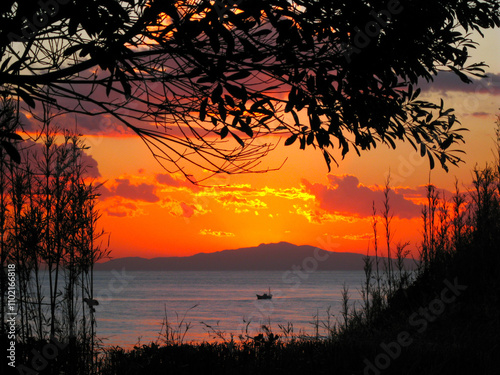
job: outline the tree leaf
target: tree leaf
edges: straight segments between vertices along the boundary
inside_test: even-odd
[[[219,83],[213,91],[211,95],[212,104],[213,103],[219,103],[222,99],[222,94],[223,90],[221,84]]]
[[[1,137],[11,139],[17,141],[23,141],[23,139],[19,134],[11,132],[12,133],[4,133],[3,130],[0,134]]]
[[[441,145],[440,144],[441,149],[446,150],[453,142],[454,138],[453,134],[450,134],[445,141],[443,141]]]
[[[14,146],[10,143],[6,141],[1,141],[1,147],[6,151],[9,156],[14,162],[18,164],[21,162],[21,158],[19,153],[15,146]]]
[[[424,157],[426,153],[427,149],[425,144],[423,143],[421,143],[420,146],[420,153],[421,157]]]
[[[327,164],[328,170],[328,172],[331,172],[331,160],[330,156],[326,150],[323,150],[323,155],[325,160]]]
[[[292,115],[294,119],[296,125],[300,125],[299,119],[297,113],[293,110],[291,110]]]
[[[23,90],[19,88],[15,90],[17,93],[22,99],[29,107],[34,108],[36,107],[35,101],[33,99],[30,94]]]
[[[428,153],[428,156],[430,164],[430,168],[431,170],[434,169],[435,165],[434,159],[431,153]]]
[[[227,134],[228,136],[229,130],[227,126],[224,126],[221,130],[220,134],[221,138],[222,139],[226,138]]]
[[[240,121],[240,125],[241,125],[239,129],[240,130],[245,133],[248,137],[252,138],[254,134],[252,129],[248,124],[243,121]]]
[[[2,65],[0,69],[1,72],[3,72],[6,68],[8,64],[11,59],[11,57],[8,57],[2,64]]]
[[[312,132],[310,132],[307,137],[307,145],[311,145],[314,141],[314,133]]]
[[[473,82],[463,73],[459,70],[453,66],[450,65],[449,68],[460,78],[462,82],[463,82],[468,84]]]
[[[244,147],[245,145],[244,143],[239,136],[232,132],[231,133],[231,134],[235,140],[239,143],[241,147]]]
[[[224,95],[224,98],[227,104],[232,107],[236,107],[236,105],[232,97],[228,95]]]
[[[298,134],[294,134],[288,138],[285,142],[285,146],[287,146],[291,145],[295,142],[298,137]]]
[[[238,86],[227,83],[226,83],[224,87],[232,96],[244,102],[246,101],[246,95],[247,97],[246,89],[242,86]]]
[[[223,122],[224,120],[225,122],[227,115],[227,110],[226,110],[224,102],[221,100],[218,104],[218,108],[219,114]]]
[[[200,112],[199,117],[201,121],[204,121],[206,117],[208,101],[208,97],[204,99],[203,100],[200,106]]]

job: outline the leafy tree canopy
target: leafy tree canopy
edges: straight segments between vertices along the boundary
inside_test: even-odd
[[[95,116],[108,113],[143,138],[155,155],[170,170],[180,170],[187,175],[186,163],[192,163],[214,172],[256,171],[260,160],[273,146],[254,141],[263,135],[286,134],[285,144],[320,148],[329,167],[338,148],[342,157],[351,150],[368,150],[382,143],[395,148],[398,141],[408,141],[434,164],[436,157],[444,168],[461,160],[450,147],[464,141],[452,110],[440,104],[418,100],[419,90],[413,90],[420,80],[432,80],[439,70],[453,71],[466,83],[471,75],[482,76],[484,63],[468,63],[468,49],[475,47],[468,32],[500,26],[498,0],[352,0],[346,1],[294,0],[121,0],[3,0],[0,6],[0,84],[4,95],[20,97],[23,103],[36,111],[45,103],[58,110]]]

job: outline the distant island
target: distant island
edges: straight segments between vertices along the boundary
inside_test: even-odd
[[[185,257],[161,257],[149,259],[138,257],[128,257],[113,259],[103,263],[95,264],[95,270],[106,270],[121,269],[143,271],[149,270],[154,271],[246,271],[269,270],[304,270],[308,271],[315,270],[321,271],[340,270],[364,270],[363,254],[326,251],[317,247],[306,245],[299,246],[285,242],[262,244],[256,247],[252,247],[221,251],[210,253],[200,253]],[[406,259],[405,264],[408,269],[412,269],[416,266],[412,259]]]

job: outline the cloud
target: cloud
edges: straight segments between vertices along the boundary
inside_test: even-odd
[[[289,211],[291,212],[305,217],[309,223],[318,224],[322,224],[328,222],[337,222],[341,221],[345,222],[352,223],[359,221],[359,219],[351,216],[347,216],[339,214],[327,212],[327,211],[319,209],[308,209],[297,205],[293,205],[294,211]]]
[[[262,191],[263,191],[265,195],[270,195],[282,198],[291,200],[295,199],[299,199],[305,201],[314,199],[314,196],[308,193],[303,187],[299,188],[294,187],[288,188],[273,189],[273,188],[264,187]]]
[[[238,197],[236,194],[229,194],[219,197],[215,197],[216,201],[220,203],[225,207],[235,207],[241,209],[244,207],[248,207],[254,209],[267,209],[268,207],[266,203],[259,199],[247,199],[242,197]]]
[[[489,73],[486,78],[471,78],[472,83],[468,84],[462,82],[456,74],[449,72],[440,72],[434,79],[434,81],[420,83],[419,86],[423,91],[436,92],[446,92],[451,91],[469,93],[481,94],[500,95],[500,74]]]
[[[181,185],[179,181],[175,179],[169,174],[156,174],[156,176],[155,177],[158,183],[166,185],[175,187],[179,187]]]
[[[53,121],[59,128],[79,134],[90,135],[97,135],[117,137],[126,137],[135,136],[136,134],[125,125],[119,122],[111,115],[104,115],[94,116],[70,113],[71,114],[62,114],[55,117]],[[29,133],[36,133],[41,131],[41,122],[35,119],[30,113],[21,111],[20,119],[23,130]],[[36,112],[39,110],[33,110],[35,115],[40,116],[41,114]]]
[[[348,234],[341,237],[342,239],[355,241],[366,240],[370,240],[373,238],[373,234],[371,233],[366,233],[362,234]]]
[[[201,229],[199,233],[201,235],[208,235],[218,237],[235,237],[235,234],[230,232],[216,231],[214,231],[210,229]]]
[[[97,160],[94,159],[92,155],[89,155],[84,152],[82,154],[82,162],[86,167],[85,166],[85,171],[88,176],[92,178],[96,178],[101,177],[101,175],[98,168],[98,164]]]
[[[189,218],[194,215],[195,211],[195,206],[186,204],[187,203],[182,202],[181,201],[180,206],[182,210],[182,216],[185,217]]]
[[[206,214],[212,212],[205,208],[202,204],[195,202],[190,204],[180,201],[175,200],[169,197],[161,200],[160,205],[162,208],[168,210],[171,215],[180,217],[189,218],[193,216],[197,216]]]
[[[41,166],[45,165],[43,162],[44,158],[45,146],[41,143],[35,142],[30,139],[27,139],[21,142],[16,146],[19,151],[21,156],[21,160],[27,160],[34,161],[34,165],[41,161]],[[53,153],[64,155],[64,153],[69,153],[66,159],[66,163],[56,164],[60,158],[51,158],[52,162],[49,167],[54,170],[68,169],[69,171],[74,165],[74,160],[72,154],[72,144],[65,145],[58,145],[52,146]],[[98,162],[93,157],[82,150],[78,152],[80,165],[84,168],[84,177],[97,178],[101,176],[98,166]]]
[[[105,208],[104,211],[108,216],[119,217],[131,217],[136,216],[139,214],[143,214],[143,211],[138,208],[135,204],[128,202],[122,202],[118,197],[118,200],[114,201],[111,206]]]
[[[105,211],[108,215],[109,216],[121,217],[125,217],[127,216],[127,212],[121,211],[115,211],[111,209],[106,209]]]
[[[377,188],[373,189],[363,185],[359,181],[357,177],[350,175],[328,175],[329,184],[325,185],[318,183],[312,184],[305,180],[302,181],[307,191],[315,196],[316,201],[321,209],[343,215],[351,215],[363,218],[368,217],[372,215],[372,206],[374,201],[379,214],[382,210],[382,206],[381,202],[385,199],[383,191]],[[403,218],[408,219],[420,216],[421,212],[420,206],[407,199],[400,193],[391,190],[389,196],[391,209],[394,215]]]
[[[206,188],[197,193],[196,196],[201,199],[212,199],[227,209],[233,209],[235,213],[239,213],[258,212],[255,210],[263,210],[269,208],[270,200],[276,198],[281,199],[305,201],[314,200],[315,197],[307,192],[304,187],[278,188],[278,189],[266,187],[260,188],[253,188],[247,184],[241,184],[239,185],[231,185]]]
[[[155,185],[145,183],[141,183],[137,185],[133,185],[130,183],[130,179],[124,178],[117,178],[114,185],[109,188],[103,185],[101,188],[101,201],[115,196],[124,198],[132,200],[136,200],[141,201],[152,203],[158,202],[160,199],[155,193]]]
[[[92,97],[93,101],[77,100],[70,95],[63,95],[57,96],[57,103],[60,107],[69,109],[69,111],[58,114],[54,111],[51,115],[53,115],[52,123],[64,129],[87,135],[98,135],[118,137],[119,136],[134,136],[137,134],[121,122],[116,119],[115,115],[127,116],[127,120],[136,126],[140,124],[136,121],[131,118],[136,114],[133,110],[138,109],[146,110],[147,105],[139,102],[131,103],[124,103],[122,95],[112,92],[108,95],[104,86],[98,85],[97,87],[93,85],[90,78],[87,85],[79,85],[78,94],[84,96]],[[22,125],[26,131],[35,132],[40,130],[42,124],[27,112],[23,120]],[[103,103],[113,103],[117,106],[113,109],[113,115],[109,113],[99,105]],[[35,108],[30,111],[39,118],[43,118],[42,107]],[[58,86],[63,89],[73,90],[69,84],[62,83]],[[86,77],[91,77],[92,73],[89,69]]]
[[[469,115],[472,115],[470,116],[482,118],[490,117],[491,115],[490,113],[484,112],[475,112]]]
[[[198,192],[201,188],[198,186],[185,179],[181,179],[175,178],[171,175],[167,173],[165,174],[156,174],[155,176],[156,182],[160,183],[159,184],[175,188],[181,188],[183,187],[188,189],[194,192]]]
[[[303,187],[279,188],[278,189],[266,187],[260,188],[253,188],[248,184],[241,184],[239,185],[233,185],[221,186],[205,189],[199,194],[204,196],[211,197],[234,196],[243,197],[243,199],[247,199],[251,197],[274,197],[292,200],[297,199],[305,201],[314,199],[314,196],[306,192]]]

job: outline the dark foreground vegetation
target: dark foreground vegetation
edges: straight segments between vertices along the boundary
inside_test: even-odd
[[[167,325],[164,342],[138,346],[129,351],[117,348],[106,351],[98,363],[100,374],[142,374],[146,373],[183,374],[470,374],[496,374],[500,366],[500,302],[499,250],[500,236],[500,164],[498,158],[494,164],[473,171],[473,185],[465,193],[457,189],[452,197],[443,196],[432,184],[427,186],[427,204],[422,213],[423,235],[419,248],[421,259],[417,274],[405,272],[400,261],[407,253],[408,243],[392,244],[391,237],[390,187],[386,188],[384,211],[373,215],[375,257],[367,257],[365,261],[366,282],[362,289],[363,307],[354,311],[349,302],[349,295],[345,291],[341,319],[334,324],[329,321],[316,321],[318,335],[310,337],[295,336],[288,327],[280,327],[279,332],[273,332],[266,325],[258,335],[228,336],[214,330],[214,335],[220,339],[216,343],[188,344],[182,343],[182,332]],[[394,261],[379,257],[378,226],[383,227],[381,239],[384,244],[384,254],[392,255]]]
[[[306,337],[295,334],[291,326],[281,327],[273,332],[270,326],[263,326],[260,331],[234,336],[212,329],[215,342],[186,345],[183,340],[183,324],[174,327],[166,320],[162,331],[163,340],[127,350],[117,347],[103,350],[95,336],[92,300],[92,264],[106,253],[98,246],[100,232],[96,230],[95,187],[86,177],[83,164],[75,162],[83,157],[83,149],[77,137],[66,136],[64,146],[56,146],[50,128],[43,128],[40,153],[36,156],[34,147],[23,152],[25,162],[17,163],[4,154],[0,176],[2,248],[2,317],[4,323],[1,327],[2,373],[43,374],[299,374],[496,374],[499,368],[500,324],[499,300],[500,280],[498,269],[500,262],[500,161],[473,171],[473,183],[466,192],[459,189],[449,198],[429,183],[427,187],[427,203],[422,212],[422,240],[418,247],[421,259],[416,273],[406,271],[403,266],[410,244],[392,242],[390,187],[387,183],[383,211],[373,213],[373,257],[365,257],[366,282],[361,287],[363,305],[355,310],[350,302],[348,290],[344,291],[341,317],[316,319],[316,335]],[[10,368],[6,359],[11,344],[8,308],[9,264],[16,264],[17,304],[16,369]],[[41,284],[49,282],[50,286],[48,299],[41,294]],[[497,152],[500,157],[500,131],[497,135]]]
[[[50,373],[87,374],[92,372],[96,352],[93,286],[93,264],[108,253],[100,246],[103,233],[96,228],[99,215],[96,209],[98,187],[91,177],[93,172],[87,162],[86,147],[78,136],[58,128],[50,109],[46,106],[38,119],[42,125],[39,130],[31,139],[23,141],[16,133],[21,130],[15,102],[4,96],[0,96],[0,139],[4,148],[0,148],[0,258],[1,264],[0,287],[0,341],[2,374],[11,372],[25,374]],[[16,147],[4,142],[4,138],[16,139]]]

